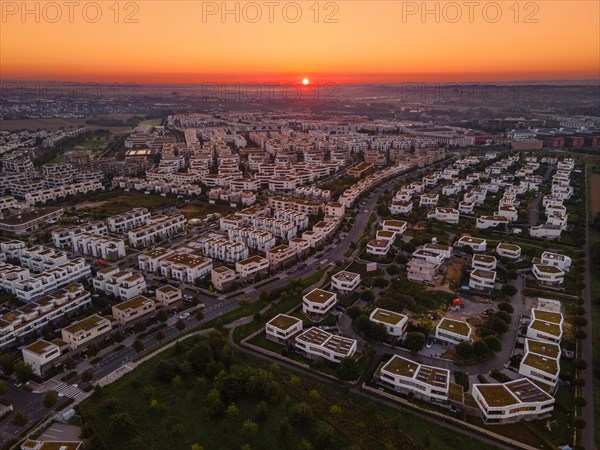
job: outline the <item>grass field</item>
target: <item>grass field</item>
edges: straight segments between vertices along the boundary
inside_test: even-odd
[[[233,356],[236,363],[219,374],[209,367],[212,362],[181,375],[177,382],[160,381],[155,375],[160,362],[170,358],[180,364],[196,351],[216,352],[221,365],[226,347],[216,339],[195,337],[146,362],[103,390],[101,396],[93,396],[77,407],[85,419],[87,429],[93,431],[100,448],[113,450],[128,449],[189,449],[197,443],[207,450],[250,448],[254,450],[289,449],[402,449],[483,450],[491,448],[471,438],[455,435],[447,430],[410,415],[349,393],[344,386],[334,386],[296,375],[274,364],[268,365],[246,355]],[[225,413],[232,399],[236,399],[232,413]],[[249,419],[257,425],[253,430],[243,425]],[[216,403],[221,414],[211,414]]]
[[[141,207],[146,208],[152,211],[177,205],[177,199],[173,196],[162,197],[161,195],[152,193],[147,195],[142,192],[136,191],[131,191],[127,192],[119,190],[111,190],[111,191],[88,194],[83,198],[83,209],[88,210],[93,213],[108,216],[122,213],[136,207]],[[72,206],[73,202],[72,199],[64,202],[58,203],[59,206],[64,203],[64,206]],[[89,203],[89,208],[85,207],[85,203]]]

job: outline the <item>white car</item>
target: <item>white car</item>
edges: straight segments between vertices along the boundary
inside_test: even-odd
[[[190,317],[190,314],[188,313],[183,313],[179,315],[179,319],[186,319]]]

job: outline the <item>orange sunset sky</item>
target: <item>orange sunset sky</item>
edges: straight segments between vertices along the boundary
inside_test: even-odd
[[[485,20],[481,8],[475,8],[473,23],[469,23],[468,7],[458,0],[463,16],[455,23],[450,23],[441,16],[438,24],[433,13],[423,19],[419,13],[402,19],[402,10],[410,3],[420,8],[421,2],[337,0],[336,23],[324,23],[326,14],[334,11],[334,6],[325,7],[327,2],[298,1],[303,15],[297,23],[285,21],[280,6],[290,2],[280,1],[270,24],[265,2],[257,1],[264,15],[257,23],[248,23],[242,16],[238,24],[232,14],[223,21],[219,13],[202,22],[203,1],[172,1],[138,0],[134,23],[124,23],[125,14],[134,10],[120,1],[120,16],[115,24],[113,1],[100,1],[102,16],[96,24],[84,20],[81,9],[75,9],[73,23],[69,23],[67,6],[61,6],[62,18],[55,23],[47,22],[57,14],[55,10],[40,11],[39,24],[34,14],[21,17],[21,2],[2,1],[2,21],[0,25],[0,70],[2,79],[37,79],[71,81],[165,83],[300,81],[305,76],[313,81],[362,82],[600,79],[600,1],[537,0],[537,12],[525,2],[498,1],[503,16],[495,23]],[[529,12],[538,23],[524,23]],[[319,21],[315,24],[315,3],[320,9]],[[446,9],[447,16],[453,18],[457,10]],[[516,2],[520,13],[515,24]],[[237,2],[225,2],[230,9]],[[434,2],[427,2],[428,8],[434,8]],[[487,11],[493,19],[494,8]],[[449,2],[438,2],[441,8]],[[493,2],[480,1],[480,6]],[[220,8],[222,2],[212,3]]]

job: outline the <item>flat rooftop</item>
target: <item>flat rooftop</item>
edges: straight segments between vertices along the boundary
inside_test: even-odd
[[[129,308],[136,309],[143,305],[144,303],[149,302],[154,303],[154,301],[144,296],[140,295],[133,298],[120,303],[114,306],[116,309],[123,311],[129,309]]]
[[[471,329],[467,322],[459,321],[447,318],[443,318],[437,325],[438,328],[458,334],[467,337],[470,335]]]
[[[287,330],[298,323],[302,323],[301,319],[283,314],[279,314],[268,322],[268,325],[271,325],[282,330]]]
[[[93,315],[75,323],[64,328],[66,331],[74,334],[75,333],[82,330],[90,330],[96,327],[108,319],[106,319],[98,315]]]
[[[331,292],[319,289],[315,289],[304,296],[307,301],[314,303],[324,304],[331,300],[331,299],[335,297],[335,294]]]
[[[402,314],[380,308],[376,308],[371,315],[371,319],[374,320],[392,325],[397,325],[407,317]]]

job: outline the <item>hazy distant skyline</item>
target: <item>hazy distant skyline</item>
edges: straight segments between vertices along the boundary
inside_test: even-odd
[[[117,24],[110,2],[102,2],[102,18],[96,23],[85,21],[80,10],[73,13],[73,23],[69,23],[64,8],[61,21],[48,23],[55,11],[40,12],[40,21],[36,24],[34,15],[21,17],[21,10],[8,15],[4,9],[0,31],[0,70],[2,79],[44,79],[85,82],[122,82],[180,84],[211,82],[298,82],[307,76],[312,82],[352,83],[508,81],[531,80],[597,80],[600,73],[600,7],[597,1],[537,1],[537,11],[524,9],[521,3],[517,24],[512,2],[500,2],[502,17],[494,24],[476,12],[470,24],[465,15],[467,8],[462,7],[462,19],[455,23],[449,23],[450,10],[435,24],[435,16],[402,15],[407,3],[422,3],[393,1],[339,1],[334,16],[338,23],[323,23],[324,17],[335,9],[325,9],[326,2],[319,2],[319,23],[314,22],[313,2],[299,2],[303,17],[295,24],[275,12],[272,24],[264,15],[258,23],[249,23],[243,18],[236,24],[233,16],[226,16],[224,22],[218,13],[202,18],[202,2],[173,1],[140,1],[133,17],[138,23],[123,23],[127,11],[120,10]],[[525,23],[526,16],[534,18],[538,23]]]

